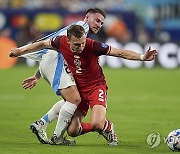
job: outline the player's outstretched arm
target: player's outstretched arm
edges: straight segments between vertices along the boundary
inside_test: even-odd
[[[40,70],[37,70],[34,76],[30,77],[26,78],[28,79],[23,80],[22,85],[24,89],[32,89],[38,82],[41,77],[41,75],[39,71]]]
[[[120,50],[112,47],[110,52],[109,55],[112,56],[119,57],[130,60],[136,60],[147,61],[151,61],[156,57],[157,53],[157,51],[155,50],[151,50],[151,47],[149,47],[147,51],[146,51],[144,55],[142,55],[134,51],[128,50]]]
[[[9,57],[17,57],[24,54],[40,50],[46,48],[52,48],[50,44],[51,40],[50,42],[50,38],[49,40],[44,40],[37,42],[32,43],[22,47],[18,48],[12,48],[9,54]]]

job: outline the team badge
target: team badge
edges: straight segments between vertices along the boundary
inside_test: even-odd
[[[107,48],[109,46],[107,44],[103,43],[101,43],[101,45],[103,48]]]

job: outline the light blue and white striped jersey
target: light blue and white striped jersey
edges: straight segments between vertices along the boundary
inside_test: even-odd
[[[64,28],[59,30],[59,31],[52,33],[51,34],[44,37],[34,42],[37,42],[43,40],[47,40],[57,36],[67,35],[67,29],[72,25],[80,25],[85,29],[86,37],[89,31],[89,26],[86,22],[82,21],[78,21],[73,23],[72,24],[67,26]],[[20,56],[21,57],[28,58],[26,59],[31,59],[37,61],[41,61],[42,57],[42,55],[46,53],[49,50],[47,49],[42,49],[44,50],[37,51],[30,53],[25,54]]]

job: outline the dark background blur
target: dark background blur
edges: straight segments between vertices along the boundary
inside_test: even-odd
[[[149,44],[161,51],[163,56],[160,55],[156,63],[166,68],[175,68],[179,66],[180,62],[179,46],[180,42],[180,0],[105,0],[0,0],[0,38],[10,38],[19,46],[24,45],[31,41],[36,40],[48,34],[58,30],[77,20],[83,20],[86,10],[92,7],[98,7],[105,10],[107,17],[102,30],[96,35],[91,35],[90,37],[97,40],[108,43],[115,47],[139,49],[143,52]],[[7,41],[0,39],[0,57],[2,57],[2,53],[5,49],[1,46]],[[128,44],[133,41],[136,44]],[[164,48],[169,50],[164,52]],[[165,57],[162,61],[160,57]],[[119,65],[114,67],[121,67]]]

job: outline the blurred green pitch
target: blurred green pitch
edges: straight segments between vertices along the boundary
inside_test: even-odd
[[[55,95],[48,84],[42,79],[38,85],[33,90],[24,90],[21,85],[23,79],[30,76],[35,72],[36,68],[29,68],[26,66],[19,65],[9,70],[0,70],[0,141],[0,154],[10,154],[14,153],[21,154],[35,153],[39,154],[54,153],[69,153],[78,154],[83,153],[90,154],[94,153],[98,154],[111,153],[159,153],[171,153],[163,140],[172,129],[180,128],[179,118],[180,102],[180,69],[168,70],[160,68],[146,69],[145,68],[133,70],[127,69],[126,68],[118,69],[103,68],[105,73],[109,88],[108,93],[108,106],[107,117],[113,121],[120,143],[118,147],[108,147],[105,140],[101,137],[97,138],[97,133],[92,133],[76,138],[77,145],[73,147],[43,145],[39,143],[29,129],[30,124],[41,117],[52,105],[60,99],[59,97]],[[154,132],[159,132],[161,136],[161,144],[157,147],[153,149],[149,148],[146,142],[147,135]],[[55,121],[48,128],[48,136],[50,137],[53,132]],[[89,121],[89,116],[84,120]]]

